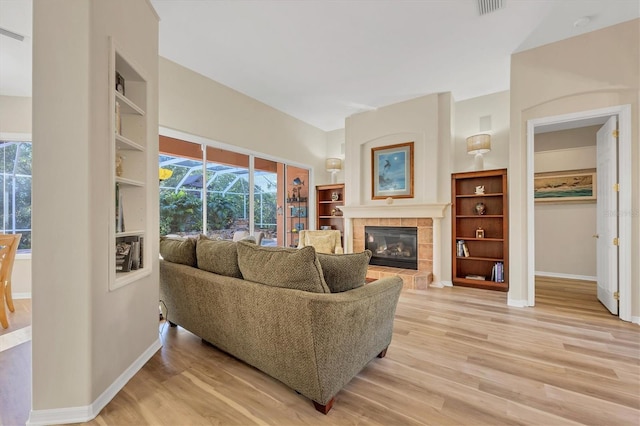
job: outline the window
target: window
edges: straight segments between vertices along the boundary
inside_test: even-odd
[[[21,233],[22,237],[18,249],[23,252],[29,252],[31,248],[31,219],[32,165],[32,146],[30,142],[18,141],[0,141],[0,191],[2,195],[0,202],[0,232],[10,234]]]
[[[160,169],[171,170],[172,173],[170,177],[160,182],[160,235],[174,234],[185,235],[196,235],[202,232],[203,226],[203,170],[202,153],[200,145],[169,138],[161,138],[159,162]]]
[[[286,229],[295,225],[292,220],[287,219],[284,209],[286,203],[285,170],[291,167],[279,162],[233,151],[189,142],[160,135],[159,168],[172,172],[170,177],[160,182],[160,234],[194,235],[203,232],[211,238],[232,239],[235,231],[245,231],[255,235],[262,245],[281,245],[292,244],[286,237]],[[295,168],[295,174],[307,182],[309,174],[309,169]]]

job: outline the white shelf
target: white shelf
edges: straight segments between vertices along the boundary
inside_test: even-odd
[[[129,99],[114,89],[116,99],[120,104],[120,108],[121,114],[137,114],[143,116],[145,115],[145,111]]]
[[[124,185],[139,187],[145,187],[145,183],[142,181],[121,177],[116,177],[115,182]]]
[[[116,142],[116,150],[130,150],[144,152],[145,148],[141,145],[125,137],[120,134],[115,134]]]
[[[116,233],[116,238],[132,236],[144,236],[145,232],[144,230],[135,230],[131,231],[121,232]]]
[[[152,273],[151,257],[145,244],[141,260],[145,268],[124,272],[116,270],[116,245],[118,241],[128,241],[141,240],[150,234],[148,226],[148,204],[150,178],[149,167],[154,167],[148,156],[149,152],[149,116],[145,115],[149,100],[149,89],[145,72],[120,49],[112,38],[111,45],[109,71],[109,100],[112,120],[110,156],[106,160],[112,164],[112,193],[111,211],[115,213],[116,204],[121,203],[123,214],[129,226],[125,232],[116,232],[117,225],[115,219],[110,227],[110,248],[109,261],[110,267],[109,290],[114,290],[136,282]],[[124,78],[124,94],[116,90],[116,73]],[[116,171],[127,170],[123,176],[117,176]],[[121,169],[117,167],[118,160],[122,161]],[[120,197],[117,201],[116,194]]]
[[[145,267],[140,269],[134,270],[127,272],[116,272],[115,283],[111,287],[112,290],[119,288],[131,283],[151,274],[151,268]]]

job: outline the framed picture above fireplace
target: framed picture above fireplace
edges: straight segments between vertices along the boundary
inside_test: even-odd
[[[372,176],[372,199],[403,198],[414,198],[414,142],[407,142],[399,144],[372,148],[371,152],[372,166],[371,164]]]

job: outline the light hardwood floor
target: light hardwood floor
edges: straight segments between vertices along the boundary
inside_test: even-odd
[[[595,300],[594,283],[539,279],[536,287],[537,303],[535,308],[507,308],[505,293],[457,287],[403,292],[397,310],[393,340],[384,359],[375,359],[337,395],[334,407],[327,416],[317,413],[307,399],[255,369],[205,344],[184,329],[161,326],[163,347],[89,425],[138,425],[261,424],[296,425],[310,424],[435,425],[511,425],[524,424],[547,425],[576,424],[601,425],[638,425],[640,421],[640,329],[638,325],[626,323],[611,315]]]

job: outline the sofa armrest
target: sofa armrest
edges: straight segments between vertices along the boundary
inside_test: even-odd
[[[390,344],[393,330],[393,323],[396,307],[403,284],[401,278],[396,276],[383,278],[361,287],[327,297],[310,297],[309,302],[317,366],[322,398],[318,403],[325,404],[371,360]]]

